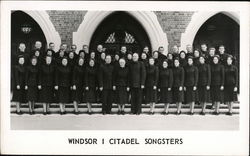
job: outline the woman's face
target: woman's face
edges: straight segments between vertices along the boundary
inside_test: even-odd
[[[104,60],[105,60],[106,54],[105,53],[101,53],[101,59]]]
[[[62,58],[62,65],[65,66],[67,65],[68,61],[68,60],[64,58],[63,60]]]
[[[31,61],[31,63],[34,67],[37,63],[37,59],[33,58]]]
[[[174,63],[175,67],[178,67],[179,65],[179,60],[175,60]]]
[[[74,58],[74,53],[72,52],[69,53],[69,58],[72,59]]]
[[[150,65],[154,65],[155,62],[154,59],[150,58],[152,59],[149,59],[149,63]]]
[[[95,63],[93,62],[95,61],[91,60],[90,59],[89,64],[92,68],[93,67]]]
[[[159,55],[158,52],[154,52],[153,57],[153,58],[157,59]]]
[[[181,54],[180,52],[180,57],[183,59],[185,59],[186,55],[183,51]]]
[[[115,56],[115,60],[118,61],[119,59],[119,55],[116,54]]]
[[[25,61],[24,58],[19,58],[18,63],[19,61],[19,64],[23,65]]]
[[[199,60],[202,65],[203,63],[204,65],[205,61],[204,57],[200,57]]]
[[[81,52],[80,55],[81,58],[84,58],[85,55],[84,52]]]
[[[167,68],[168,66],[168,65],[167,61],[164,61],[163,64],[163,68]]]
[[[95,57],[95,52],[91,52],[90,56],[93,60]]]
[[[216,55],[215,54],[215,49],[210,49],[209,51],[209,55],[212,56]]]
[[[189,58],[188,60],[188,64],[191,65],[193,64],[193,59]]]
[[[144,53],[141,54],[141,59],[145,60],[146,58],[147,60],[147,55]]]
[[[231,65],[233,60],[231,59],[233,58],[229,57],[227,59],[227,64],[230,65]]]
[[[35,56],[38,57],[39,57],[40,53],[39,51],[35,51]]]
[[[131,60],[132,59],[132,55],[130,54],[128,54],[127,57],[128,60]]]
[[[170,60],[174,59],[173,58],[173,55],[169,53],[167,58]]]
[[[46,57],[46,64],[51,64],[52,58],[50,57]]]
[[[84,63],[84,60],[83,59],[79,59],[78,63],[81,67]]]
[[[199,57],[199,52],[200,51],[196,50],[194,52],[194,57]]]
[[[214,64],[218,64],[219,59],[216,57],[214,57],[213,60]]]
[[[119,62],[120,67],[125,67],[126,62],[125,61],[124,59],[120,59]]]
[[[52,51],[48,50],[50,51],[47,51],[47,55],[52,56]]]
[[[64,51],[60,51],[59,53],[60,57],[63,57],[64,55]]]

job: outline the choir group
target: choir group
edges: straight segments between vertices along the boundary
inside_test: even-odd
[[[114,103],[118,105],[118,114],[124,114],[125,104],[131,104],[131,113],[139,115],[142,109],[142,104],[150,104],[150,114],[154,114],[155,105],[160,102],[165,104],[162,114],[168,114],[169,104],[176,104],[177,108],[176,114],[181,114],[181,108],[182,104],[189,104],[190,108],[190,115],[194,114],[194,107],[196,104],[202,106],[201,114],[205,116],[207,103],[213,103],[214,114],[218,115],[220,111],[220,104],[223,103],[227,104],[229,109],[228,115],[232,115],[233,111],[233,102],[237,101],[238,86],[239,82],[238,69],[235,63],[235,57],[225,52],[225,46],[221,45],[218,49],[212,46],[208,48],[206,44],[201,44],[199,49],[193,50],[191,45],[186,45],[186,51],[179,51],[178,46],[173,46],[171,51],[166,55],[164,55],[164,47],[159,47],[157,51],[150,52],[148,47],[144,47],[143,52],[135,52],[127,51],[126,46],[122,46],[119,52],[112,54],[101,45],[97,45],[97,50],[93,51],[89,51],[88,45],[83,45],[82,50],[76,52],[77,46],[72,44],[68,51],[67,44],[62,44],[58,52],[54,51],[54,43],[49,43],[49,48],[45,51],[41,50],[42,46],[41,41],[36,41],[34,50],[28,52],[24,43],[20,43],[18,50],[12,54],[12,69],[11,73],[13,94],[12,101],[16,103],[17,114],[22,114],[21,109],[21,103],[28,103],[30,114],[34,114],[34,107],[35,103],[43,103],[43,111],[45,115],[50,113],[49,107],[51,103],[59,103],[60,113],[66,114],[65,104],[73,102],[75,114],[79,114],[78,103],[86,103],[89,115],[93,112],[91,107],[93,103],[102,103],[102,114],[111,114],[112,104]]]

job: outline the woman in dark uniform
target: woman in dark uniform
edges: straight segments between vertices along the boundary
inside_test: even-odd
[[[224,67],[219,62],[219,58],[221,58],[217,55],[216,54],[213,58],[213,64],[211,66],[211,95],[212,101],[215,105],[215,110],[214,114],[217,115],[219,114],[219,111],[220,103],[223,102],[223,98],[224,82]]]
[[[58,67],[57,68],[55,76],[55,85],[56,83],[55,89],[58,90],[58,98],[60,107],[60,111],[61,115],[64,114],[65,114],[65,104],[70,102],[70,89],[71,83],[70,81],[72,76],[71,75],[71,70],[69,66],[68,65],[68,61],[66,57],[65,56],[62,60],[62,65]]]
[[[146,103],[149,103],[150,105],[150,114],[154,114],[155,103],[157,102],[157,89],[159,73],[158,67],[155,65],[154,64],[154,58],[149,58],[149,64],[146,68],[146,79],[145,83]]]
[[[198,71],[197,67],[193,65],[193,57],[191,56],[189,56],[187,60],[188,60],[188,64],[187,65],[184,69],[185,69],[185,78],[184,85],[185,97],[187,104],[190,104],[190,114],[193,115],[194,113],[194,108],[196,97],[197,86],[198,80]]]
[[[43,104],[44,113],[50,114],[49,108],[51,103],[53,102],[55,97],[54,94],[54,87],[55,81],[54,83],[55,73],[55,67],[53,63],[52,62],[52,56],[46,56],[45,59],[45,64],[41,66],[39,74],[39,81],[38,88],[40,91],[40,100]]]
[[[184,67],[188,66],[187,65],[186,52],[184,51],[180,51],[179,57],[180,56],[179,58],[180,66],[184,68]]]
[[[172,88],[171,90],[173,83],[173,76],[172,69],[170,69],[169,65],[168,67],[168,63],[165,59],[162,64],[162,67],[159,68],[159,80],[158,85],[160,93],[160,101],[165,104],[164,110],[163,114],[168,114],[168,111],[169,105],[172,101]]]
[[[239,76],[238,75],[238,68],[234,65],[232,64],[233,60],[233,56],[231,55],[230,54],[227,58],[227,65],[225,65],[225,88],[224,92],[225,96],[225,101],[228,105],[229,109],[228,115],[232,115],[233,111],[233,102],[237,101],[237,97],[238,83]]]
[[[117,101],[118,107],[118,114],[122,114],[123,115],[125,114],[124,110],[125,108],[125,104],[129,103],[128,102],[128,92],[130,88],[127,86],[129,86],[128,82],[129,78],[129,70],[127,66],[125,66],[126,62],[124,58],[121,58],[119,61],[119,67],[115,69],[114,78],[114,83],[116,90]]]
[[[72,83],[72,98],[74,106],[76,116],[78,113],[78,104],[82,102],[83,101],[84,85],[84,77],[85,69],[83,65],[84,65],[84,60],[83,58],[79,58],[78,60],[78,64],[74,66],[73,72]]]
[[[26,101],[25,81],[26,75],[26,69],[24,65],[25,61],[25,60],[24,56],[20,55],[18,59],[18,66],[17,64],[14,68],[14,72],[15,88],[14,86],[12,101],[17,103],[16,104],[17,114],[22,114],[20,109],[21,103],[25,103]]]
[[[28,66],[26,72],[25,86],[25,90],[27,90],[27,97],[29,108],[30,114],[33,114],[34,110],[34,106],[38,99],[38,71],[39,71],[37,63],[37,59],[34,55],[31,59],[31,65]]]
[[[199,65],[200,61],[199,62],[200,55],[200,51],[197,49],[194,50],[194,55],[193,62],[194,66],[198,67],[197,66]]]
[[[181,105],[184,100],[183,86],[184,84],[184,71],[183,67],[180,67],[179,59],[177,58],[175,58],[174,61],[174,66],[172,70],[173,72],[173,89],[172,87],[173,93],[173,102],[176,103],[177,107],[177,115],[181,114]]]
[[[210,65],[205,63],[205,56],[200,56],[199,61],[200,62],[198,66],[198,74],[199,72],[198,84],[199,102],[201,103],[202,107],[201,115],[205,115],[206,109],[206,105],[209,101],[210,103],[210,92],[211,74]]]
[[[96,98],[97,82],[97,69],[95,63],[96,62],[92,59],[90,59],[89,62],[89,66],[86,67],[85,77],[85,81],[86,99],[88,109],[88,113],[90,114],[92,113],[91,106],[92,103],[96,102]]]

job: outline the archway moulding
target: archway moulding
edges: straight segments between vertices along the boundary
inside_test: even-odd
[[[222,11],[222,12],[217,11],[213,12],[212,11],[210,12],[202,11],[198,11],[197,13],[196,11],[192,17],[192,18],[185,31],[186,32],[182,34],[181,39],[181,45],[180,49],[182,50],[186,50],[186,45],[190,44],[192,45],[194,41],[194,39],[197,33],[200,28],[208,19],[217,14],[220,13],[224,14],[231,18],[236,22],[239,24],[240,24],[240,17],[238,12],[226,12]]]
[[[164,46],[165,48],[165,52],[163,53],[167,54],[168,50],[168,42],[167,38],[166,33],[164,33],[158,21],[156,16],[153,12],[147,11],[127,11],[127,13],[134,17],[142,25],[146,32],[150,40],[152,50],[157,50],[159,46]],[[84,44],[85,44],[89,45],[91,38],[99,24],[104,20],[104,18],[114,12],[112,11],[88,11],[84,17],[83,21],[76,32],[73,32],[73,43],[77,45],[78,50],[80,50]]]

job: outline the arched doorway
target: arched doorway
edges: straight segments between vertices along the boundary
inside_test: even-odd
[[[19,43],[23,42],[24,43],[26,44],[26,49],[27,51],[31,51],[34,47],[35,40],[36,41],[41,41],[42,43],[42,48],[44,51],[47,46],[47,44],[45,36],[41,28],[37,22],[30,16],[24,12],[22,11],[15,11],[11,13],[11,49],[12,53],[17,51]],[[25,31],[21,29],[26,27],[27,28],[28,27],[32,29],[29,31]]]
[[[238,59],[239,59],[239,24],[234,20],[228,16],[222,13],[218,13],[207,20],[200,28],[195,36],[193,44],[194,47],[199,48],[201,43],[207,43],[209,47],[209,45],[214,45],[217,50],[218,46],[223,44],[226,48],[226,52],[233,55]]]
[[[93,34],[90,43],[90,50],[94,50],[95,51],[98,44],[101,44],[112,54],[119,51],[121,46],[124,45],[126,46],[128,51],[141,53],[142,51],[144,46],[148,46],[151,51],[151,46],[149,38],[146,32],[139,22],[133,17],[127,13],[125,12],[119,11],[113,13],[104,19],[99,25]]]

